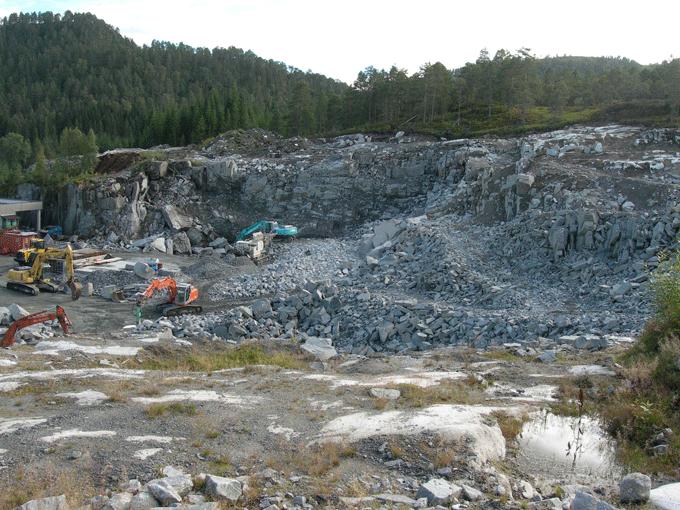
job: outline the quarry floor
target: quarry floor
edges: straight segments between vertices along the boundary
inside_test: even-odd
[[[6,289],[5,273],[17,265],[11,256],[0,256],[0,304],[5,305],[12,303],[18,304],[31,313],[39,312],[45,310],[53,310],[56,305],[60,305],[64,307],[74,326],[74,332],[84,335],[97,335],[105,332],[111,334],[121,331],[124,326],[135,323],[134,308],[133,303],[118,303],[95,296],[89,297],[84,296],[76,301],[71,300],[70,295],[59,293],[54,294],[46,293],[41,293],[37,296],[26,295]],[[152,256],[167,265],[171,264],[182,268],[196,263],[196,259],[183,256],[178,256],[156,253]],[[201,304],[206,311],[219,309],[236,301],[227,299],[210,303],[207,299],[201,299]],[[122,253],[113,252],[112,257],[120,257],[133,263],[137,260],[149,258],[148,254],[126,252]],[[191,281],[202,291],[208,288],[215,278]],[[156,319],[160,315],[151,307],[144,310],[144,318]]]
[[[325,484],[334,486],[333,494],[359,480],[386,479],[379,491],[403,493],[406,489],[388,485],[401,476],[429,476],[444,465],[432,465],[432,440],[440,450],[450,449],[494,464],[533,483],[589,482],[618,474],[602,449],[611,448],[596,429],[592,443],[574,457],[564,456],[576,430],[585,428],[576,419],[563,423],[563,429],[549,429],[545,411],[554,401],[559,383],[575,378],[574,364],[593,363],[596,367],[575,370],[600,370],[613,364],[607,352],[565,360],[549,365],[524,361],[516,357],[463,349],[441,349],[420,354],[366,358],[346,355],[325,365],[302,359],[295,369],[258,365],[212,372],[136,370],[132,352],[81,353],[73,349],[49,353],[26,345],[1,352],[0,390],[0,487],[13,487],[17,471],[37,473],[76,472],[97,487],[109,487],[133,477],[145,481],[155,477],[162,466],[175,465],[193,473],[206,472],[228,475],[249,474],[270,467],[288,475],[302,474],[296,493],[323,493]],[[320,461],[309,455],[328,442],[357,451],[326,470],[309,477],[310,465]],[[527,444],[506,443],[492,414],[498,411],[525,419]],[[96,341],[76,335],[68,339],[80,346],[146,346],[146,338],[119,340],[102,336]],[[398,388],[403,394],[394,402],[372,395],[374,388]],[[475,476],[466,471],[465,463],[449,459],[455,478]],[[164,356],[180,356],[182,351],[168,345]],[[539,439],[545,436],[554,443],[544,452]],[[210,352],[211,344],[198,346],[202,352]],[[471,444],[471,451],[451,445]],[[165,345],[161,339],[154,347],[162,350]]]
[[[16,345],[0,354],[0,488],[16,487],[16,473],[64,473],[82,478],[95,493],[135,477],[145,482],[156,477],[163,466],[175,465],[190,473],[206,472],[223,476],[251,475],[271,467],[287,479],[284,485],[296,494],[352,497],[387,493],[414,496],[418,484],[403,480],[425,480],[448,468],[447,477],[492,492],[494,483],[480,466],[488,461],[499,471],[538,487],[580,482],[591,486],[598,480],[611,484],[620,472],[613,460],[613,446],[604,436],[597,423],[552,415],[549,408],[556,402],[559,386],[594,370],[588,377],[614,378],[612,352],[574,353],[547,364],[520,358],[509,349],[484,352],[465,347],[441,348],[418,353],[364,356],[342,354],[326,364],[303,357],[294,342],[283,341],[276,347],[293,356],[295,368],[249,364],[233,369],[197,372],[189,366],[174,370],[151,369],[141,361],[149,351],[161,359],[178,359],[197,352],[207,356],[223,348],[223,342],[196,341],[189,347],[150,331],[131,333],[128,327],[135,323],[132,303],[114,303],[93,295],[73,302],[67,294],[41,294],[35,298],[6,290],[0,276],[0,304],[17,303],[32,313],[62,304],[74,324],[74,333],[67,338],[55,337],[35,345]],[[258,296],[216,299],[211,287],[229,274],[193,273],[192,283],[199,287],[206,312],[250,302]],[[517,438],[505,440],[500,415],[517,419],[522,427]],[[200,258],[155,254],[165,264],[187,269]],[[323,247],[323,240],[302,240],[283,249],[284,253]],[[380,396],[384,388],[401,391],[396,401]],[[14,265],[10,257],[1,257],[0,275]],[[352,452],[329,464],[327,458],[337,456],[336,450]],[[113,254],[133,261],[148,254]],[[310,270],[309,278],[319,262],[310,255]],[[324,249],[334,256],[337,248],[333,243]],[[329,265],[329,275],[337,270],[335,259]],[[572,443],[581,445],[576,453],[569,450]],[[238,271],[261,273],[256,267]]]

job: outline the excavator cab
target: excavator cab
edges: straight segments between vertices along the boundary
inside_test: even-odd
[[[45,252],[46,248],[46,243],[44,239],[40,238],[32,238],[30,242],[30,248],[20,249],[15,256],[15,261],[21,265],[25,265],[28,266],[32,265],[38,253]]]
[[[177,283],[177,292],[175,300],[175,304],[180,305],[187,305],[197,300],[198,298],[198,290],[190,284],[185,284]]]
[[[41,238],[34,238],[32,239],[31,240],[31,248],[35,250],[45,250],[46,248],[46,244],[45,239]]]

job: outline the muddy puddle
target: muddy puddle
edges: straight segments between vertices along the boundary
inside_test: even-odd
[[[521,467],[545,478],[574,479],[583,478],[618,479],[622,470],[615,460],[615,444],[602,429],[598,420],[588,417],[572,417],[558,416],[544,410],[533,414],[531,419],[524,424],[520,437],[518,438],[519,448],[517,457]]]

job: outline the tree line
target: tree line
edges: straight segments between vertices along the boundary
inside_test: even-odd
[[[45,148],[39,139],[33,144],[20,134],[12,132],[0,138],[0,193],[12,194],[20,183],[28,182],[37,185],[45,189],[58,188],[68,182],[78,181],[92,174],[96,165],[99,148],[92,128],[85,134],[77,128],[65,128],[61,133],[50,160],[47,159]]]
[[[484,48],[475,61],[453,70],[438,62],[425,64],[414,74],[395,66],[386,71],[370,67],[361,71],[351,86],[312,72],[305,72],[233,47],[209,49],[157,41],[141,47],[90,13],[63,13],[16,13],[0,20],[0,139],[0,186],[10,188],[20,179],[13,173],[42,158],[65,161],[72,157],[63,140],[72,137],[91,155],[93,146],[102,149],[125,146],[183,145],[200,142],[230,129],[260,127],[286,135],[318,136],[358,130],[380,131],[411,130],[446,136],[459,136],[550,128],[570,123],[603,120],[605,115],[618,115],[614,120],[677,124],[680,107],[680,58],[646,66],[622,57],[560,57],[536,58],[529,49],[499,50],[492,56]],[[91,171],[89,157],[82,163],[58,167],[60,179],[74,178]]]

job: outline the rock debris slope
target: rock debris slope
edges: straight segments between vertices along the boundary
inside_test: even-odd
[[[678,133],[672,130],[608,126],[574,128],[521,138],[436,141],[400,138],[399,143],[358,135],[330,140],[280,140],[269,147],[260,132],[252,145],[234,144],[225,136],[203,148],[161,149],[163,160],[147,160],[109,175],[97,187],[69,189],[72,199],[67,227],[112,248],[203,254],[193,271],[207,278],[201,267],[215,267],[208,295],[214,301],[267,299],[266,312],[255,314],[247,307],[174,322],[177,336],[214,335],[236,341],[253,336],[305,335],[330,337],[340,349],[357,353],[426,348],[433,345],[464,344],[480,348],[510,342],[599,349],[638,332],[649,313],[648,276],[664,250],[674,245],[680,223]],[[235,264],[228,242],[241,227],[265,216],[299,225],[303,240],[276,246],[272,263],[250,271],[224,271],[219,268]]]

